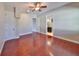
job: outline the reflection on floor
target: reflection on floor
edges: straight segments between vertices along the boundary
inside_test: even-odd
[[[73,55],[79,55],[79,44],[74,43],[59,39],[55,37],[48,36],[40,33],[34,33],[26,35],[20,37],[19,39],[15,39],[11,40],[5,42],[1,55],[4,56],[48,56],[52,55],[50,56],[55,55],[55,56],[60,55],[58,56],[64,55],[64,56],[68,55],[72,56]]]
[[[53,36],[53,33],[49,32],[47,32],[47,35]]]

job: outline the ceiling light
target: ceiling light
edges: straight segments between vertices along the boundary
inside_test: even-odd
[[[37,2],[29,4],[29,8],[33,10],[31,11],[41,11],[42,8],[47,8],[47,5],[42,3],[43,2]]]
[[[41,8],[38,7],[36,7],[35,10],[37,11]]]
[[[31,12],[29,11],[31,10],[26,10],[27,13]]]

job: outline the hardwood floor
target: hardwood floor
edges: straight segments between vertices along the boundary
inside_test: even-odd
[[[18,39],[14,39],[6,41],[3,48],[1,55],[2,56],[48,56],[52,55],[57,56],[57,55],[62,56],[68,56],[66,55],[70,56],[74,56],[72,55],[77,56],[79,56],[79,44],[74,43],[67,41],[59,39],[55,37],[48,36],[43,34],[37,33],[33,33],[31,34],[30,34],[22,36]]]
[[[59,39],[54,37],[54,46],[53,44],[54,55],[62,55],[67,56],[65,55],[74,56],[79,56],[79,44],[73,43],[68,41],[62,40]]]

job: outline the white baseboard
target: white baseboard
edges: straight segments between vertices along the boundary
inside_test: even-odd
[[[20,36],[30,34],[33,32],[27,32],[29,33],[25,33],[19,34]]]
[[[14,39],[19,38],[20,38],[20,36],[18,36]]]
[[[65,38],[58,36],[54,36],[54,37],[64,40],[69,41],[74,43],[79,44],[79,42],[77,41],[66,38]]]
[[[5,41],[7,40],[5,40],[4,39],[3,44],[1,44],[0,52],[0,56],[2,51]]]
[[[29,32],[27,33],[19,34],[19,36],[13,37],[5,38],[5,40],[9,40],[13,39],[20,38],[20,36],[30,34],[33,32]]]
[[[1,49],[0,51],[0,56],[1,54]]]
[[[42,32],[38,32],[36,33],[40,33],[46,35],[48,34]]]
[[[58,36],[54,36],[53,34],[54,37],[64,40],[71,42],[78,44],[79,44],[79,42],[77,41],[66,38]],[[46,33],[38,32],[39,33],[46,35],[48,35]]]
[[[20,37],[21,36],[16,36],[18,37],[6,38],[5,37],[6,42],[7,40],[16,39]]]
[[[20,37],[18,36],[14,38],[9,38],[3,39],[3,43],[1,44],[0,53],[1,54],[5,41],[18,38]]]

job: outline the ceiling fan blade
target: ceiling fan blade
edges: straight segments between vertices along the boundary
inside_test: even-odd
[[[47,8],[47,6],[40,6],[40,8]]]
[[[29,8],[34,8],[34,6],[29,6]]]

